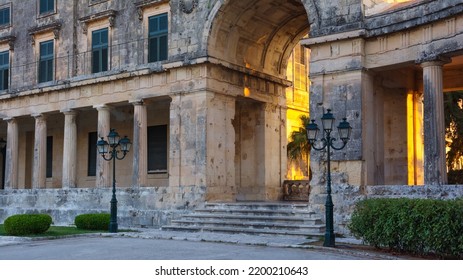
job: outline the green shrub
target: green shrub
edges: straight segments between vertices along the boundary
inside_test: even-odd
[[[93,213],[91,214],[82,214],[75,217],[75,223],[76,227],[80,229],[91,230],[109,230],[110,214],[106,213]]]
[[[463,258],[463,200],[444,200],[410,199],[403,198],[399,199],[369,199],[361,201],[357,204],[348,227],[355,236],[363,239],[366,243],[378,247],[384,247],[399,251],[423,255],[435,255],[444,258]]]
[[[51,216],[44,214],[21,214],[8,217],[4,222],[4,226],[5,232],[9,235],[17,236],[38,234],[46,232],[50,227],[52,220]]]

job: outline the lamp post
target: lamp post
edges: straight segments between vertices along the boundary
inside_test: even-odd
[[[113,160],[113,175],[112,194],[112,198],[110,202],[110,217],[109,232],[116,233],[118,229],[117,218],[117,207],[116,190],[115,167],[116,159],[120,160],[124,159],[126,155],[129,151],[131,146],[131,143],[127,136],[121,139],[118,133],[113,129],[111,129],[107,137],[108,141],[107,141],[102,137],[98,140],[97,145],[98,153],[102,156],[104,160],[109,161]],[[121,151],[122,156],[118,156]]]
[[[344,117],[343,120],[338,126],[338,131],[339,137],[342,141],[342,145],[340,147],[336,147],[333,143],[337,140],[331,136],[335,119],[329,108],[326,113],[324,113],[321,119],[324,133],[324,137],[319,140],[321,142],[321,146],[317,147],[315,145],[319,129],[314,120],[306,126],[308,140],[314,150],[320,151],[326,148],[327,150],[327,196],[325,206],[326,223],[325,238],[323,246],[328,247],[335,247],[335,239],[333,223],[333,204],[331,194],[331,182],[330,159],[331,148],[335,150],[340,150],[344,148],[349,140],[352,128]]]

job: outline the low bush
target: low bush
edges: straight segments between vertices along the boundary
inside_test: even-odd
[[[378,247],[389,248],[393,250],[421,255],[431,255],[443,258],[463,258],[463,199],[453,200],[410,199],[403,198],[397,199],[389,199],[369,199],[361,201],[357,204],[348,227],[355,236],[363,239],[366,243]]]
[[[93,230],[109,230],[110,214],[106,213],[93,213],[91,214],[82,214],[75,217],[75,224],[78,229]]]
[[[39,234],[46,232],[50,227],[52,220],[51,216],[44,214],[19,214],[8,217],[4,222],[4,227],[5,231],[8,235],[19,236]]]

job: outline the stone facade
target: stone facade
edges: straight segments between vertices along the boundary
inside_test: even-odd
[[[111,164],[91,153],[94,137],[105,137],[111,127],[132,139],[133,149],[116,167],[118,193],[124,224],[160,225],[169,221],[170,214],[200,206],[207,201],[279,201],[283,196],[282,184],[287,175],[287,88],[291,85],[286,72],[292,50],[300,42],[310,50],[310,115],[316,119],[329,107],[338,120],[345,116],[353,128],[351,139],[344,150],[333,153],[333,183],[355,189],[373,185],[420,185],[439,186],[446,183],[444,160],[445,144],[442,133],[442,100],[444,92],[463,88],[460,73],[463,67],[463,5],[460,0],[438,1],[410,1],[394,6],[379,6],[381,1],[342,0],[328,1],[306,0],[147,0],[129,1],[115,0],[55,1],[51,11],[40,13],[40,0],[12,1],[0,0],[0,9],[9,9],[10,21],[0,25],[0,54],[8,54],[7,74],[8,86],[0,94],[0,136],[7,141],[4,164],[1,221],[10,213],[40,209],[73,213],[106,210],[112,179]],[[325,154],[313,151],[310,157],[312,174],[310,203],[313,208],[323,212]],[[41,79],[46,59],[43,45],[51,42],[51,79]],[[157,37],[153,19],[166,15],[166,37]],[[153,40],[165,40],[166,58],[154,59]],[[105,52],[94,37],[102,30],[107,32]],[[144,222],[129,218],[131,211],[138,211]],[[158,137],[151,132],[153,127],[165,131],[166,136]],[[63,214],[59,220],[63,223],[72,222],[71,215]],[[338,198],[334,198],[336,213],[343,211]],[[150,169],[154,161],[162,166]]]

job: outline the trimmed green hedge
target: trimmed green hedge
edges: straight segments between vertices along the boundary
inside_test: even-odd
[[[80,229],[91,230],[109,230],[110,217],[110,213],[93,213],[91,214],[85,214],[79,215],[75,217],[75,223],[76,227]]]
[[[5,232],[9,235],[17,236],[30,235],[38,234],[46,232],[50,227],[52,220],[51,216],[44,214],[19,214],[8,217],[4,222],[4,226]]]
[[[403,252],[408,252],[421,255],[432,255],[444,258],[463,258],[463,199],[453,200],[409,199],[404,198],[396,199],[385,199],[369,199],[361,201],[357,204],[348,227],[355,236],[362,239],[369,244],[378,247],[384,247]]]

